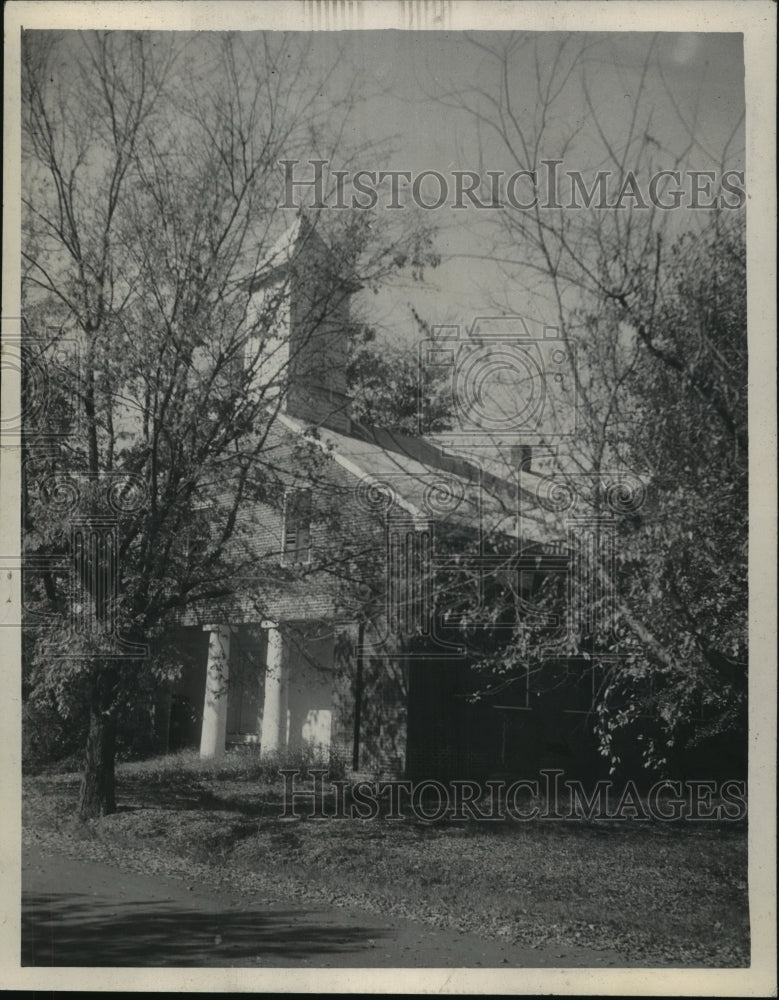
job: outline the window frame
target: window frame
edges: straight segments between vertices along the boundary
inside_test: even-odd
[[[311,502],[311,489],[307,487],[285,489],[282,510],[281,559],[281,566],[310,565],[312,561]],[[296,511],[291,510],[291,498],[295,496],[308,495],[304,506]],[[289,547],[288,543],[290,535],[290,519],[294,514],[300,523],[294,524],[294,532],[296,539],[294,547]],[[301,546],[301,533],[306,544]]]

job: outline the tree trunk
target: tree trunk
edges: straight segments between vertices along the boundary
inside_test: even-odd
[[[80,789],[78,812],[80,819],[89,819],[116,812],[115,791],[115,749],[116,719],[110,708],[102,704],[100,679],[96,679],[93,683],[92,695],[90,701],[90,718],[86,750],[85,767]]]

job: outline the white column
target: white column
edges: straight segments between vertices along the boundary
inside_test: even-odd
[[[229,627],[219,626],[206,626],[210,632],[205,696],[200,751],[200,758],[220,758],[225,752],[228,702],[227,685],[229,675],[230,631]]]
[[[284,660],[284,652],[282,635],[276,623],[264,623],[263,627],[267,629],[267,650],[264,689],[264,702],[260,743],[261,758],[284,749],[286,743],[287,713],[287,682]]]

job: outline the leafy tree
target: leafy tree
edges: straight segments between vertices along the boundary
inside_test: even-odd
[[[509,40],[473,39],[481,69],[479,85],[438,98],[450,108],[464,110],[478,125],[483,154],[538,181],[536,202],[522,209],[507,205],[495,216],[490,256],[506,277],[506,294],[495,306],[521,315],[531,304],[575,351],[568,375],[576,389],[577,432],[558,453],[553,473],[543,476],[536,498],[543,508],[543,489],[562,490],[578,517],[613,518],[607,493],[613,478],[630,474],[641,479],[640,502],[619,516],[614,563],[600,565],[596,589],[575,598],[602,616],[616,594],[613,639],[602,636],[599,645],[587,631],[550,647],[548,631],[526,628],[520,619],[514,641],[483,660],[486,668],[508,674],[529,668],[540,672],[550,656],[574,654],[600,666],[591,704],[603,754],[619,765],[614,733],[623,730],[643,739],[646,763],[663,768],[675,746],[726,732],[739,737],[745,733],[747,564],[746,294],[743,209],[737,200],[705,212],[689,208],[690,171],[742,169],[742,116],[717,152],[696,118],[686,114],[668,82],[659,38],[643,43],[632,79],[625,80],[626,108],[610,114],[609,72],[622,75],[603,37],[563,38],[517,34]],[[673,213],[631,192],[647,192],[651,177],[668,168],[679,171],[688,201]],[[552,573],[535,601],[553,607],[561,595]],[[563,171],[574,166],[596,196],[586,201]],[[553,198],[543,183],[555,162],[562,185]],[[598,170],[604,173],[606,205],[598,190]],[[562,525],[567,501],[555,509]],[[576,108],[578,125],[569,124]]]
[[[645,653],[657,664],[655,690],[645,706],[661,717],[668,738],[693,744],[721,733],[746,734],[748,546],[747,356],[745,235],[742,217],[714,218],[705,233],[682,236],[659,265],[658,281],[664,287],[656,302],[647,293],[635,337],[642,361],[631,374],[629,388],[637,418],[630,438],[636,462],[648,470],[650,487],[645,506],[622,544],[624,612],[648,647]],[[669,754],[649,743],[648,756],[661,761]],[[624,688],[624,678],[616,676],[613,683]]]
[[[148,33],[54,34],[26,32],[23,39],[23,299],[30,351],[64,378],[49,383],[50,413],[72,406],[67,436],[53,437],[33,423],[27,427],[24,473],[24,552],[29,564],[42,567],[27,583],[26,623],[34,640],[26,668],[27,690],[56,704],[62,715],[88,705],[88,736],[79,811],[85,818],[115,809],[114,765],[117,725],[158,679],[176,674],[176,651],[162,646],[164,634],[187,608],[231,599],[249,577],[256,602],[262,605],[262,587],[249,537],[257,504],[280,504],[285,483],[273,445],[275,420],[285,401],[292,371],[308,345],[284,355],[287,300],[275,286],[257,299],[255,275],[279,262],[267,260],[278,234],[291,222],[277,210],[283,198],[280,158],[321,150],[335,163],[348,153],[341,137],[360,81],[331,86],[326,116],[319,101],[329,73],[320,79],[307,68],[306,41],[287,35],[185,37],[182,42]],[[341,213],[327,233],[314,219],[301,222],[322,258],[303,324],[309,342],[342,316],[351,280],[371,285],[406,262],[419,272],[431,260],[429,235],[419,230],[391,233],[371,225],[366,213]],[[320,449],[300,442],[300,477],[313,476],[324,459]]]
[[[353,347],[347,370],[347,376],[353,395],[351,414],[357,420],[370,425],[413,436],[419,434],[421,425],[428,433],[451,430],[453,419],[453,402],[451,392],[451,381],[443,370],[420,364],[418,358],[402,347],[384,343],[377,343],[375,329],[369,325],[363,328],[361,336],[353,340]],[[430,337],[430,326],[411,308],[421,334]]]

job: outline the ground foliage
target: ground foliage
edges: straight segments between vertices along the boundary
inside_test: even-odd
[[[414,821],[279,820],[281,787],[253,755],[229,754],[225,761],[201,763],[192,753],[118,766],[124,804],[116,814],[85,823],[72,819],[78,780],[75,774],[40,776],[26,780],[24,823],[27,840],[82,858],[103,861],[131,870],[177,877],[194,883],[276,894],[303,902],[361,908],[534,946],[577,944],[618,951],[626,960],[647,965],[729,967],[748,963],[749,946],[746,824],[572,823],[422,823]]]

